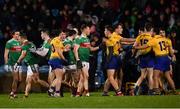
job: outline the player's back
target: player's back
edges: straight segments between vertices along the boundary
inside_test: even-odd
[[[64,48],[63,43],[60,39],[59,37],[55,37],[54,40],[53,38],[50,44],[51,44],[51,52],[50,59],[55,58],[60,58],[60,57],[57,50],[55,48],[59,49],[63,51]]]
[[[139,35],[136,39],[136,43],[140,44],[137,46],[141,45],[140,46],[148,45],[147,44],[151,39],[152,41],[152,37],[151,34],[147,33],[143,33]],[[148,47],[148,48],[141,50],[142,55],[144,55],[150,52],[151,51],[151,47]]]

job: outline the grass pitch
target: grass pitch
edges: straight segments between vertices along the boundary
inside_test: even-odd
[[[12,107],[19,108],[121,108],[119,107],[126,108],[132,108],[130,107],[136,108],[134,107],[141,108],[162,108],[166,107],[169,108],[180,107],[180,95],[176,95],[158,96],[125,96],[121,97],[113,96],[108,96],[110,97],[104,96],[106,97],[101,96],[101,92],[93,92],[90,97],[77,97],[79,98],[74,97],[70,97],[70,95],[69,93],[65,93],[65,97],[61,98],[57,98],[47,97],[49,96],[45,93],[37,93],[29,94],[31,95],[27,98],[23,98],[23,94],[19,94],[18,97],[19,98],[13,99],[14,100],[7,98],[9,97],[8,94],[0,94],[0,108],[14,108]],[[113,95],[113,93],[109,93],[112,95]]]

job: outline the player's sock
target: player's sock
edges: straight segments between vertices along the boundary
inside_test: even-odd
[[[76,97],[80,97],[80,92],[76,92]]]
[[[85,92],[85,96],[90,96],[88,89],[85,89],[84,94]]]
[[[53,87],[51,86],[48,91],[48,95],[50,96],[54,96],[55,87]]]
[[[153,95],[153,89],[149,89],[148,91],[148,95]]]
[[[121,89],[118,89],[115,91],[116,93],[115,97],[116,96],[123,96],[123,93],[119,90]]]
[[[109,96],[108,93],[109,92],[104,91],[103,92],[102,96]]]
[[[64,87],[61,87],[60,92],[60,96],[63,97],[64,97],[63,92]]]
[[[138,95],[139,87],[140,86],[135,86],[134,91],[134,95]]]

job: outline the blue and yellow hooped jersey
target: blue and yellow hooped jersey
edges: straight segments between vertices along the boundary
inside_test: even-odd
[[[152,39],[151,35],[147,33],[142,33],[144,34],[141,34],[137,37],[135,42],[139,44],[138,47],[139,45],[142,46],[147,45],[148,42]],[[146,54],[150,52],[152,48],[150,47],[147,48],[142,50],[140,50],[142,54]]]
[[[51,47],[51,55],[50,55],[50,59],[53,59],[53,58],[60,58],[60,57],[56,49],[59,49],[62,50],[63,53],[65,47],[64,47],[63,42],[60,39],[59,37],[55,37],[54,39],[52,39],[51,43],[50,43],[52,47]],[[55,48],[57,48],[55,49]]]
[[[108,47],[113,47],[113,55],[119,55],[119,51],[121,47],[120,41],[122,38],[120,35],[114,32],[112,35],[111,33],[111,35],[106,42],[107,50],[106,51],[107,55],[108,55],[110,51],[109,51]]]

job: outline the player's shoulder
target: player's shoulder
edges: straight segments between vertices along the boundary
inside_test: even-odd
[[[59,37],[56,37],[51,40],[51,44],[55,43],[59,43],[60,41]]]
[[[7,43],[14,43],[15,41],[13,38],[9,40],[8,39]],[[17,41],[16,40],[16,42],[17,42]]]

